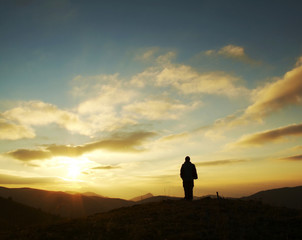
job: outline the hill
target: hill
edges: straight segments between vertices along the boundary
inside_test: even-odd
[[[247,197],[242,198],[242,199],[246,199],[257,200],[267,204],[269,204],[273,206],[281,206],[285,207],[298,209],[302,209],[302,186],[299,186],[295,187],[290,187],[275,189],[268,190],[259,192]]]
[[[79,194],[70,194],[63,192],[59,192],[49,191],[27,188],[8,188],[0,187],[0,197],[11,198],[15,201],[32,207],[40,209],[44,211],[55,215],[59,215],[63,217],[74,218],[87,216],[95,213],[108,211],[112,209],[126,206],[130,206],[134,204],[134,202],[116,198],[107,198],[99,196],[95,196],[90,194],[90,196]]]
[[[160,202],[166,200],[179,200],[182,198],[176,197],[164,196],[160,195],[158,196],[154,196],[140,200],[141,201],[137,201],[138,204],[150,203],[155,202]]]
[[[13,201],[12,199],[6,199],[0,197],[0,239],[3,232],[10,231],[17,229],[21,227],[37,224],[49,224],[59,220],[60,218],[56,216],[45,213],[40,210],[30,207],[24,205]]]
[[[171,200],[160,202],[136,205],[113,210],[109,212],[94,215],[86,218],[62,222],[63,223],[24,229],[18,232],[12,232],[7,239],[105,239],[139,240],[166,239],[188,239],[192,240],[197,239],[252,239],[263,240],[272,239],[277,240],[282,239],[302,239],[302,211],[292,209],[272,207],[263,204],[259,202],[238,200],[206,198],[190,202],[182,200],[171,201]]]
[[[147,193],[147,194],[135,197],[129,200],[131,201],[138,202],[139,201],[153,197],[153,194],[149,193]]]

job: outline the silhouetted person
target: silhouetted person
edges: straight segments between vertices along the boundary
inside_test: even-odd
[[[185,200],[193,200],[193,195],[194,179],[198,179],[196,168],[194,164],[190,162],[190,157],[188,156],[186,156],[185,161],[182,165],[180,172],[180,175],[183,181],[183,184],[185,196]]]

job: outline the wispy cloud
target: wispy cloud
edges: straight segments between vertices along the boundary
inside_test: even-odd
[[[234,147],[239,146],[253,146],[251,145],[257,146],[272,142],[280,141],[284,141],[288,136],[301,136],[302,134],[302,124],[295,124],[272,130],[262,132],[244,136],[235,143],[230,145]]]
[[[281,159],[281,160],[292,161],[302,161],[302,155],[297,155],[293,156],[290,156],[282,158]]]
[[[144,118],[150,120],[176,119],[185,112],[191,111],[192,110],[196,108],[199,104],[198,102],[194,103],[191,105],[186,105],[179,102],[174,101],[170,100],[148,100],[146,101],[133,103],[126,106],[123,108],[125,116],[130,115],[136,118]]]
[[[218,160],[212,161],[198,162],[194,164],[197,166],[215,166],[224,165],[235,164],[240,163],[247,162],[247,160],[241,159],[228,159],[226,160]]]
[[[119,166],[112,166],[108,165],[106,166],[100,166],[92,168],[92,170],[106,170],[115,169],[122,168]]]
[[[29,184],[39,184],[44,183],[42,184],[52,183],[52,184],[60,181],[60,179],[59,178],[51,177],[22,177],[13,175],[1,174],[0,175],[0,184],[22,184],[20,185]]]
[[[86,153],[101,149],[116,152],[139,152],[145,150],[143,146],[146,140],[155,136],[157,134],[153,132],[142,132],[123,133],[115,134],[108,138],[99,141],[76,146],[62,145],[46,145],[37,149],[33,150],[29,149],[20,149],[6,153],[9,156],[18,160],[23,161],[27,161],[48,159],[57,156],[75,157],[80,156]]]
[[[189,137],[191,133],[189,132],[182,132],[184,133],[172,134],[168,135],[161,138],[160,141],[171,141],[180,139],[184,138]]]

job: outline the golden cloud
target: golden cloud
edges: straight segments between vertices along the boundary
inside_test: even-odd
[[[247,160],[239,159],[228,159],[226,160],[217,160],[213,161],[199,162],[195,163],[196,166],[215,166],[222,165],[235,164],[240,163],[247,162]]]
[[[25,129],[30,129],[30,126],[41,126],[50,124],[55,123],[64,128],[70,131],[75,133],[79,133],[85,135],[90,135],[92,132],[90,127],[86,123],[81,121],[77,115],[71,112],[66,111],[62,110],[51,104],[40,101],[30,101],[28,102],[22,102],[19,106],[6,111],[2,113],[2,117],[11,122],[16,122],[21,125]]]
[[[9,122],[3,119],[0,119],[0,139],[5,140],[16,140],[24,138],[34,138],[35,136],[35,134],[32,128],[25,126],[20,125]]]
[[[131,133],[122,133],[116,134],[107,139],[104,139],[96,142],[90,143],[83,145],[74,146],[62,145],[45,145],[43,149],[36,150],[24,149],[20,149],[6,153],[9,156],[18,160],[24,161],[41,160],[51,158],[57,156],[75,157],[80,156],[86,153],[101,149],[117,152],[135,152],[144,151],[143,145],[145,141],[149,138],[153,137],[157,134],[153,132],[133,132]]]
[[[214,72],[206,73],[202,74],[195,71],[189,66],[183,65],[178,66],[174,65],[171,65],[164,68],[156,77],[156,82],[158,86],[167,86],[171,85],[183,93],[186,94],[202,93],[209,94],[223,95],[231,97],[249,94],[249,90],[244,87],[240,86],[238,87],[234,85],[234,82],[238,81],[239,79],[223,72]]]
[[[249,106],[242,112],[241,111],[218,120],[213,124],[212,129],[208,130],[210,135],[213,133],[219,134],[219,128],[221,132],[229,129],[233,127],[249,124],[253,121],[263,122],[263,118],[277,111],[281,110],[289,105],[298,105],[302,103],[302,66],[299,66],[290,71],[285,74],[283,78],[277,80],[253,91],[252,97],[255,102]]]
[[[297,104],[301,104],[302,100],[302,66],[299,66],[290,71],[285,74],[283,78],[276,81],[272,83],[268,84],[264,87],[255,91],[254,94],[255,103],[249,106],[246,110],[242,118],[251,119],[261,119],[265,116],[271,113],[279,110],[283,108],[288,105]]]
[[[285,139],[286,137],[291,136],[298,136],[302,135],[302,124],[294,124],[288,126],[272,130],[262,132],[246,136],[243,136],[239,141],[231,145],[238,146],[239,146],[261,145],[266,143],[280,141]]]
[[[48,183],[52,183],[59,182],[60,180],[59,178],[51,177],[22,177],[13,175],[1,174],[0,175],[0,184],[22,184],[20,185],[29,184],[39,184],[44,183],[42,184]]]

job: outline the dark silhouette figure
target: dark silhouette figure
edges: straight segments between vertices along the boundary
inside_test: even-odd
[[[185,161],[182,165],[180,172],[180,177],[182,178],[183,182],[184,191],[185,195],[185,200],[193,200],[193,195],[194,179],[198,179],[196,168],[194,164],[190,162],[190,157],[188,156],[186,156]]]

